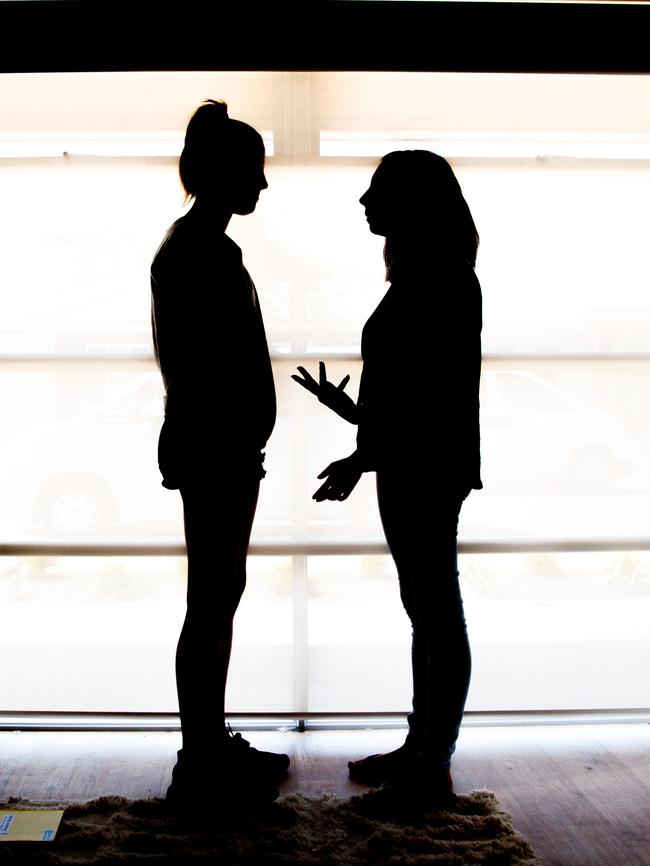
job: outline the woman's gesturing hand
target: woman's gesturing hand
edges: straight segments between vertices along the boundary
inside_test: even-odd
[[[345,376],[337,386],[327,380],[325,364],[322,360],[319,364],[319,381],[315,380],[305,368],[301,366],[296,367],[302,376],[292,375],[293,379],[307,390],[316,395],[320,402],[327,406],[341,417],[353,424],[357,424],[358,412],[356,403],[344,390],[350,379],[349,375]]]
[[[362,472],[356,451],[349,457],[333,462],[318,475],[318,479],[327,478],[323,485],[315,492],[312,498],[318,502],[326,500],[346,500],[360,479]]]

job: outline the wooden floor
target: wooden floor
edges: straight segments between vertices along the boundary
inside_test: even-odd
[[[495,792],[517,828],[528,837],[545,866],[650,866],[650,725],[641,724],[582,726],[463,727],[453,768],[455,784],[460,793],[484,788]],[[0,732],[0,801],[14,795],[42,802],[68,802],[91,799],[102,794],[116,794],[136,798],[164,796],[181,736],[171,732],[47,732]],[[281,794],[297,791],[316,798],[326,792],[345,797],[365,789],[347,779],[347,760],[396,747],[403,740],[404,730],[348,730],[344,731],[254,731],[244,734],[257,747],[290,753],[293,770],[281,789]]]

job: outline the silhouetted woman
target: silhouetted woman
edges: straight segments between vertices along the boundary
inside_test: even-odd
[[[405,743],[395,751],[348,763],[351,778],[372,784],[391,783],[400,794],[414,791],[441,805],[454,797],[450,768],[470,680],[471,660],[457,567],[457,529],[460,507],[472,488],[481,488],[479,444],[479,386],[481,359],[481,291],[474,269],[479,239],[474,222],[450,165],[441,157],[426,150],[391,152],[382,160],[361,200],[371,232],[386,237],[384,255],[390,288],[363,328],[361,348],[363,365],[357,405],[344,391],[348,376],[337,386],[327,381],[323,363],[318,382],[302,367],[295,379],[346,420],[358,424],[357,449],[349,457],[331,464],[318,477],[327,479],[314,496],[317,501],[346,499],[364,471],[375,471],[379,509],[386,538],[398,572],[401,598],[412,625],[413,708]]]
[[[256,290],[243,264],[241,249],[224,233],[233,214],[247,215],[254,211],[261,191],[268,187],[264,172],[265,151],[261,136],[251,126],[228,117],[226,103],[208,100],[197,109],[188,125],[179,167],[181,183],[193,207],[170,227],[151,266],[153,336],[155,351],[165,385],[165,418],[159,439],[158,456],[164,487],[181,491],[188,564],[187,611],[176,654],[176,674],[183,743],[166,798],[177,803],[204,793],[213,799],[273,799],[272,780],[288,768],[288,756],[258,751],[225,725],[224,700],[232,640],[233,618],[246,584],[246,557],[263,469],[263,449],[274,427],[276,412],[275,390],[264,327]]]

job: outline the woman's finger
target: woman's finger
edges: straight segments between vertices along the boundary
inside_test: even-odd
[[[339,384],[337,389],[343,390],[346,386],[350,379],[350,375],[348,373]]]
[[[322,360],[319,363],[319,378],[321,387],[327,383],[326,370],[325,364]]]
[[[313,494],[312,498],[316,501],[323,501],[324,499],[329,498],[328,493],[328,482],[326,482]]]
[[[296,367],[298,370],[306,380],[316,385],[316,381],[307,370],[307,369],[301,366]]]
[[[319,386],[315,379],[308,373],[306,369],[302,367],[297,368],[302,374],[303,378],[295,374],[291,374],[291,378],[313,394],[318,394]]]
[[[291,378],[311,393],[316,395],[318,392],[318,386],[314,383],[307,382],[297,376],[293,375],[292,374]]]

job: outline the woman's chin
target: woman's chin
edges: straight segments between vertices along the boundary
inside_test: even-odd
[[[239,203],[234,207],[233,213],[240,215],[248,215],[254,212],[256,208],[258,200],[257,199],[253,202]]]

